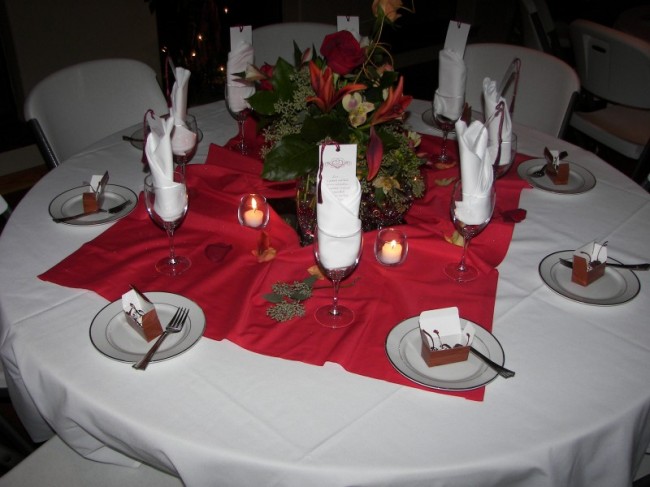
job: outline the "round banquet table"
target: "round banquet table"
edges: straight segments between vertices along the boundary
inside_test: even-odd
[[[527,219],[517,224],[507,255],[500,267],[493,331],[505,350],[506,365],[518,373],[510,380],[499,378],[487,385],[484,400],[479,402],[359,376],[330,363],[320,367],[251,353],[229,342],[202,338],[188,352],[137,373],[127,364],[108,359],[93,347],[88,332],[90,322],[107,301],[93,292],[62,287],[36,278],[109,226],[81,226],[54,224],[47,211],[51,200],[76,182],[109,169],[112,183],[142,191],[140,153],[120,137],[134,132],[128,128],[75,156],[45,176],[18,205],[0,238],[0,350],[14,405],[33,439],[41,442],[55,433],[80,453],[94,460],[130,465],[144,462],[178,475],[187,486],[433,486],[628,486],[650,441],[650,299],[650,273],[638,272],[641,292],[629,302],[615,306],[593,306],[570,300],[547,288],[537,271],[541,259],[556,251],[575,248],[590,240],[610,241],[610,256],[624,262],[647,262],[650,237],[650,195],[593,154],[529,128],[516,127],[520,152],[540,158],[544,147],[568,150],[571,160],[592,171],[598,183],[592,190],[580,195],[559,195],[532,188],[523,190],[519,206],[527,210]],[[210,143],[224,144],[237,131],[222,102],[192,108],[205,135],[193,162],[204,161]],[[433,133],[420,116],[431,104],[414,100],[409,121],[416,130]]]

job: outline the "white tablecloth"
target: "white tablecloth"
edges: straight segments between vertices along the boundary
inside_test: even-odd
[[[610,256],[630,263],[650,260],[650,195],[594,155],[529,129],[517,126],[520,152],[541,156],[543,147],[568,150],[571,160],[587,167],[597,178],[596,188],[582,195],[561,196],[533,189],[523,191],[520,206],[528,210],[527,220],[517,224],[507,257],[501,265],[493,332],[505,349],[506,365],[518,372],[515,378],[490,382],[482,403],[356,376],[334,365],[319,367],[253,354],[229,342],[202,338],[194,348],[170,361],[158,363],[142,373],[98,353],[89,340],[88,329],[93,317],[108,302],[92,292],[65,288],[41,281],[36,277],[106,228],[54,224],[47,213],[48,204],[57,194],[108,168],[112,182],[141,191],[143,178],[140,153],[117,135],[69,160],[41,180],[15,210],[0,240],[0,349],[15,404],[34,440],[45,440],[53,430],[78,451],[97,460],[126,463],[140,460],[178,474],[188,486],[433,486],[627,486],[650,440],[650,299],[650,273],[638,273],[642,292],[633,300],[620,306],[600,307],[573,302],[551,291],[542,281],[536,267],[546,255],[597,239],[610,241]],[[205,135],[194,161],[204,160],[210,142],[223,143],[237,130],[221,102],[192,109]],[[412,126],[427,131],[419,116],[430,104],[416,101],[413,105]]]

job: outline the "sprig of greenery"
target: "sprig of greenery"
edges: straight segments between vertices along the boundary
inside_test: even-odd
[[[312,275],[302,281],[293,281],[293,283],[279,282],[272,285],[272,293],[265,294],[263,298],[274,304],[268,308],[266,314],[271,318],[279,322],[283,322],[288,321],[296,317],[304,316],[305,312],[305,308],[302,302],[311,297],[314,284],[319,277]]]

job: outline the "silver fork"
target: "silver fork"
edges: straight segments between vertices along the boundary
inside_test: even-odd
[[[133,368],[139,370],[145,370],[155,354],[165,339],[170,334],[181,332],[189,313],[189,309],[180,307],[173,316],[165,330],[160,336],[144,357],[139,361],[133,364]]]

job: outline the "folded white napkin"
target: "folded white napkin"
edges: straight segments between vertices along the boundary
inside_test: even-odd
[[[166,119],[157,118],[150,114],[146,118],[151,131],[147,137],[145,151],[152,177],[156,196],[154,206],[155,211],[164,221],[173,222],[183,215],[187,201],[185,184],[174,182],[174,167],[171,143],[171,134],[174,127],[174,118],[171,116]]]
[[[453,96],[464,97],[466,82],[466,66],[461,54],[453,50],[447,49],[442,49],[439,53],[439,81],[437,90],[441,95],[448,96]]]
[[[332,269],[348,267],[354,264],[358,256],[361,239],[361,221],[358,217],[359,213],[361,194],[361,187],[359,181],[355,179],[350,181],[351,185],[343,189],[338,186],[334,188],[330,187],[326,181],[322,181],[320,188],[323,202],[317,204],[317,215],[319,250],[319,258],[322,265],[327,269]]]
[[[497,105],[502,101],[504,102],[504,108],[503,113],[496,116],[487,126],[488,138],[488,149],[492,161],[494,161],[497,153],[499,136],[499,127],[501,124],[501,116],[503,119],[501,134],[501,153],[500,164],[508,164],[510,161],[512,133],[512,123],[507,102],[499,93],[499,88],[494,80],[487,77],[483,81],[483,95],[485,115],[486,122],[495,113]]]
[[[463,201],[457,202],[455,211],[457,218],[465,224],[478,225],[486,222],[490,218],[492,211],[491,193],[494,174],[492,164],[487,152],[488,134],[481,122],[475,121],[468,127],[464,121],[460,120],[455,124],[460,156],[460,167]]]
[[[245,72],[248,66],[254,64],[254,51],[253,46],[246,42],[242,42],[229,52],[227,64],[227,87],[228,101],[230,108],[233,112],[238,113],[250,107],[245,98],[250,97],[255,91],[254,85],[234,75]]]
[[[185,120],[187,112],[187,99],[188,95],[189,79],[191,75],[190,71],[181,67],[176,67],[174,71],[175,81],[171,93],[171,101],[172,107],[171,112],[173,116],[177,121],[181,121]]]

